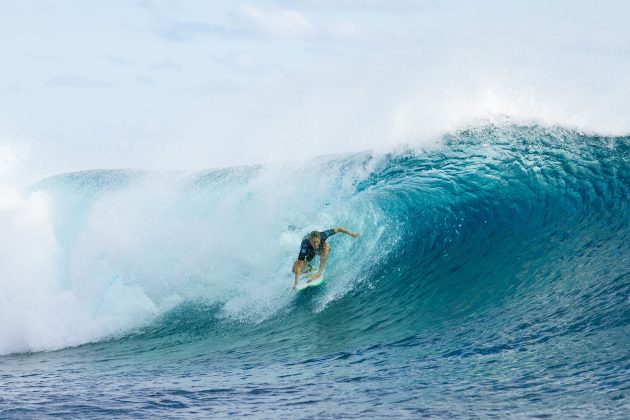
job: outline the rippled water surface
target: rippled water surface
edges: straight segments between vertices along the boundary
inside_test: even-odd
[[[34,185],[30,194],[43,200],[46,213],[30,250],[16,250],[16,261],[23,252],[38,253],[40,264],[25,271],[15,265],[23,284],[5,292],[0,363],[0,416],[5,418],[50,415],[70,418],[118,416],[163,417],[250,415],[262,417],[350,416],[525,417],[569,417],[628,418],[630,404],[630,139],[589,136],[557,128],[547,129],[534,126],[487,126],[446,136],[441,147],[427,151],[402,151],[384,156],[365,154],[324,158],[298,165],[237,168],[191,174],[130,171],[96,171],[59,175]],[[340,233],[332,238],[326,285],[295,294],[289,271],[302,236],[313,229],[323,230],[340,224],[363,233],[356,241]]]

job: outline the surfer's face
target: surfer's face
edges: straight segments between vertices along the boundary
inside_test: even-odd
[[[310,245],[311,243],[312,247],[316,249],[319,248],[320,244],[320,239],[318,238],[311,238],[310,241]]]

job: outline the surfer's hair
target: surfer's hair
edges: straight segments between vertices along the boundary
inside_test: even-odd
[[[320,239],[320,233],[317,231],[312,231],[309,235],[309,239]]]

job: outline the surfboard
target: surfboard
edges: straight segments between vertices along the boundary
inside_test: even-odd
[[[308,272],[310,273],[302,274],[298,279],[298,283],[295,290],[300,291],[312,287],[317,287],[324,283],[325,280],[323,272],[318,279],[309,281],[309,276],[313,274],[313,272]]]

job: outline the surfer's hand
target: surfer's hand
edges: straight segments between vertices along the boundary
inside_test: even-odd
[[[358,238],[356,237],[360,236],[360,233],[359,233],[354,232],[350,234],[353,238]]]

